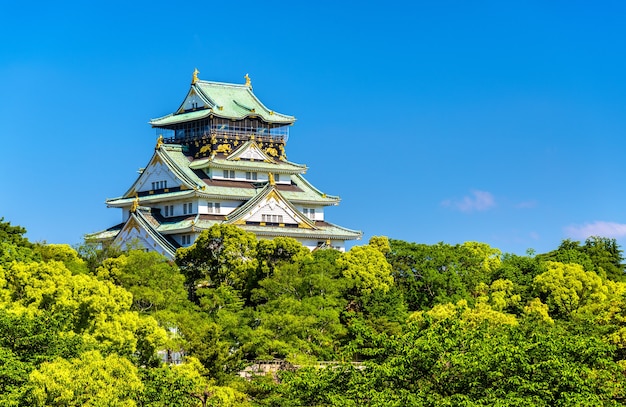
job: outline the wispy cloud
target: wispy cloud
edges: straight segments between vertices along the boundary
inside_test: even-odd
[[[570,237],[574,238],[585,239],[591,236],[598,236],[610,238],[616,238],[626,236],[626,224],[611,222],[597,221],[592,223],[588,223],[581,225],[572,225],[565,227],[565,233]]]
[[[464,196],[461,200],[449,199],[445,200],[440,204],[445,207],[449,207],[466,213],[476,211],[485,211],[495,206],[495,200],[492,194],[486,191],[472,190],[469,196]]]

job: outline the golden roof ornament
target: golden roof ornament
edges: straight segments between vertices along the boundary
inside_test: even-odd
[[[246,74],[244,77],[246,81],[245,83],[245,87],[246,86],[250,88],[252,88],[251,81],[251,79],[247,73]]]
[[[198,76],[196,76],[200,73],[198,69],[196,67],[192,75],[192,80],[191,84],[196,84],[194,83],[198,82]]]
[[[275,185],[275,181],[274,174],[272,173],[268,173],[269,184],[273,186]]]
[[[156,150],[160,149],[160,148],[164,143],[162,134],[157,138],[157,142],[155,148]]]
[[[130,210],[131,213],[135,213],[137,210],[139,206],[139,198],[137,194],[135,196],[135,200],[134,200]]]

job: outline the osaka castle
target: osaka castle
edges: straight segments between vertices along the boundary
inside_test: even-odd
[[[246,74],[244,85],[199,80],[197,69],[193,74],[190,87],[183,101],[174,113],[150,121],[158,136],[153,155],[136,180],[122,196],[106,200],[107,207],[122,209],[122,222],[114,227],[86,236],[87,240],[124,247],[132,241],[173,259],[177,248],[191,246],[201,232],[216,224],[231,224],[253,233],[260,239],[270,239],[280,236],[294,238],[311,250],[321,247],[331,247],[343,251],[347,240],[360,239],[361,233],[326,221],[325,207],[338,205],[340,198],[322,192],[304,178],[307,166],[288,161],[285,148],[295,117],[279,113],[266,107],[254,94],[250,79]]]

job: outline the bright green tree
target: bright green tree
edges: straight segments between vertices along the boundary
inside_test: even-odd
[[[60,261],[74,274],[84,274],[88,272],[88,268],[87,264],[72,247],[66,244],[36,244],[34,247],[36,252],[40,254],[42,260],[46,262],[51,261]]]
[[[103,279],[111,281],[115,284],[123,287],[132,294],[132,309],[142,313],[156,314],[166,310],[174,312],[189,306],[186,291],[184,287],[184,276],[179,272],[178,268],[163,256],[155,252],[148,252],[140,250],[131,250],[117,257],[106,259],[97,270],[97,276]]]
[[[384,254],[376,247],[368,245],[362,246],[354,246],[342,256],[337,259],[337,265],[343,269],[343,275],[351,282],[357,292],[368,293],[377,290],[387,292],[393,284],[392,268],[385,258]]]
[[[581,265],[574,263],[545,262],[546,271],[535,277],[534,282],[535,290],[540,294],[543,301],[549,306],[552,313],[563,317],[568,317],[583,307],[597,303],[601,303],[607,300],[610,294],[608,288],[597,274],[591,271],[585,271]]]
[[[29,382],[30,390],[28,397],[31,406],[90,406],[133,407],[137,405],[135,401],[141,393],[143,386],[136,367],[128,360],[113,354],[105,357],[97,351],[88,351],[71,360],[63,359],[43,363],[38,369],[31,373]]]

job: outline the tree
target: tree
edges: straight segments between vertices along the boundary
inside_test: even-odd
[[[21,247],[32,248],[33,244],[24,236],[27,232],[26,229],[20,226],[12,226],[10,222],[5,222],[4,217],[0,217],[0,243],[5,243],[16,246]]]
[[[586,240],[582,248],[596,267],[595,271],[600,274],[604,274],[608,278],[617,281],[625,281],[626,277],[625,273],[626,269],[624,262],[623,252],[617,243],[615,239],[604,238],[597,236],[592,236]]]
[[[387,256],[388,260],[392,267],[395,281],[397,285],[401,290],[406,301],[409,310],[427,309],[438,303],[452,302],[470,298],[469,289],[463,282],[461,275],[457,270],[458,265],[456,249],[452,246],[442,243],[431,245],[412,243],[391,239],[391,250]]]
[[[296,240],[288,237],[277,237],[271,240],[267,239],[259,240],[257,244],[257,257],[263,273],[261,277],[267,277],[272,273],[276,266],[282,263],[293,263],[310,255],[309,250]]]
[[[586,239],[585,244],[567,239],[563,240],[559,247],[555,250],[544,254],[538,255],[537,258],[542,261],[554,261],[568,264],[573,263],[581,265],[587,271],[594,271],[600,276],[609,278],[618,281],[623,281],[626,277],[625,273],[626,267],[623,263],[624,259],[622,252],[615,239],[604,238],[596,236]]]
[[[488,319],[467,326],[465,311],[454,313],[444,318],[435,318],[425,315],[424,319],[408,324],[404,334],[375,340],[379,354],[378,363],[367,363],[359,369],[352,367],[344,367],[287,372],[281,375],[281,393],[283,405],[394,406],[414,405],[427,406],[556,406],[584,405],[611,406],[621,405],[625,380],[622,368],[614,360],[614,348],[593,334],[577,331],[573,332],[560,325],[523,321],[519,324],[494,323]]]
[[[131,250],[117,257],[106,259],[97,270],[97,276],[125,288],[133,295],[132,309],[142,313],[154,314],[166,310],[176,311],[189,306],[187,300],[187,294],[184,288],[184,277],[175,265],[168,261],[165,257],[158,253],[139,250]]]
[[[375,290],[388,291],[394,282],[391,274],[392,268],[381,251],[376,247],[368,245],[362,246],[355,246],[343,255],[337,259],[337,265],[343,269],[343,275],[351,281],[356,291],[364,293],[370,293]]]
[[[32,250],[34,246],[26,237],[22,236],[27,232],[25,228],[18,226],[13,226],[8,222],[4,222],[3,216],[0,220],[0,267],[4,264],[7,265],[14,261],[36,261],[40,260],[39,254]]]
[[[34,406],[88,406],[135,407],[137,399],[143,388],[137,369],[130,361],[115,354],[104,357],[97,351],[88,351],[71,360],[59,359],[52,362],[46,362],[30,375],[28,401]]]
[[[53,261],[60,261],[74,274],[85,274],[89,271],[86,263],[72,247],[66,244],[51,244],[39,243],[34,246],[36,252],[40,254],[41,258],[44,262]]]
[[[7,271],[0,268],[0,299],[7,301],[3,305],[17,314],[40,315],[48,313],[60,319],[64,325],[61,329],[83,336],[85,341],[130,357],[139,357],[138,363],[150,363],[153,359],[155,350],[165,342],[166,335],[153,318],[147,316],[143,317],[130,310],[132,302],[132,294],[108,281],[101,281],[92,276],[84,274],[73,275],[61,262],[49,261],[50,262],[13,263]]]
[[[299,362],[315,359],[332,359],[337,356],[339,343],[345,332],[340,320],[341,311],[345,308],[346,301],[343,297],[346,285],[346,279],[342,277],[342,270],[334,263],[342,255],[336,250],[320,250],[291,263],[283,263],[274,269],[274,273],[259,282],[259,288],[253,292],[253,301],[258,304],[253,315],[254,325],[252,330],[248,332],[243,348],[247,358],[285,358],[293,362]]]
[[[221,284],[225,284],[242,291],[247,285],[251,274],[255,274],[258,264],[256,247],[257,243],[255,235],[233,225],[221,224],[213,226],[200,234],[192,246],[179,249],[176,254],[176,262],[185,276],[190,299],[198,303],[197,291],[198,287],[216,287]]]
[[[543,273],[534,278],[534,284],[535,288],[545,302],[550,308],[553,313],[562,317],[568,317],[582,307],[595,303],[600,303],[606,300],[609,294],[607,286],[604,285],[602,279],[595,273],[591,271],[585,271],[581,265],[573,263],[546,262],[545,265],[547,270]]]

